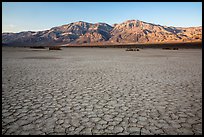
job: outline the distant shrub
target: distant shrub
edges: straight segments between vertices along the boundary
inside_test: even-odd
[[[161,48],[164,50],[170,50],[172,48]]]
[[[139,51],[139,48],[127,48],[126,51]]]
[[[59,46],[53,46],[48,48],[50,49],[48,50],[61,50],[61,47]]]
[[[178,50],[178,48],[163,48],[161,49],[168,50]]]

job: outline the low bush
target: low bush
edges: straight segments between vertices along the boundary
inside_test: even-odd
[[[126,51],[139,51],[139,48],[127,48]]]
[[[49,47],[49,50],[61,50],[61,47],[59,46],[52,46],[54,47]]]
[[[168,50],[178,50],[178,48],[163,48],[161,49]]]

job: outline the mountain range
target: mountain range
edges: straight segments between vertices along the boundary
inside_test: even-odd
[[[33,32],[35,31],[27,31],[16,33],[2,33],[2,45],[19,46],[41,46],[64,45],[76,45],[99,44],[107,44],[140,43],[160,43],[183,42],[187,42],[202,41],[202,26],[196,27],[170,27],[149,23],[138,20],[128,20],[124,22],[119,24],[110,25],[106,23],[94,23],[96,24],[81,21],[75,22],[68,24],[52,28],[48,30]]]

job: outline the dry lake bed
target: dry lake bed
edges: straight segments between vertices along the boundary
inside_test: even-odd
[[[2,47],[2,134],[38,134],[103,134],[147,135],[152,134],[169,135],[202,134],[202,49],[185,49],[173,50],[151,49],[142,49],[139,51],[127,51],[123,48],[64,48],[58,51],[40,50],[33,50],[29,48],[10,48]]]

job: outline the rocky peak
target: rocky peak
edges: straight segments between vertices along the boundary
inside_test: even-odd
[[[17,33],[2,33],[2,42],[9,45],[9,44],[13,45],[17,44],[28,45],[36,44],[36,45],[49,43],[50,44],[64,44],[75,43],[73,44],[82,43],[88,43],[86,44],[93,43],[101,42],[122,43],[143,43],[160,42],[191,41],[198,40],[202,40],[202,26],[196,27],[187,27],[185,28],[181,27],[163,26],[145,22],[138,20],[127,20],[127,21],[111,26],[105,23],[90,23],[82,21],[75,22],[60,26],[54,27],[48,30],[35,32],[30,31]]]
[[[75,22],[71,25],[78,25],[82,27],[82,28],[86,28],[90,26],[91,25],[93,24],[81,21],[77,21],[79,22]]]
[[[114,29],[121,30],[126,30],[130,29],[139,28],[143,27],[145,23],[141,21],[137,20],[129,20],[127,21],[126,21],[120,24],[115,25]]]

